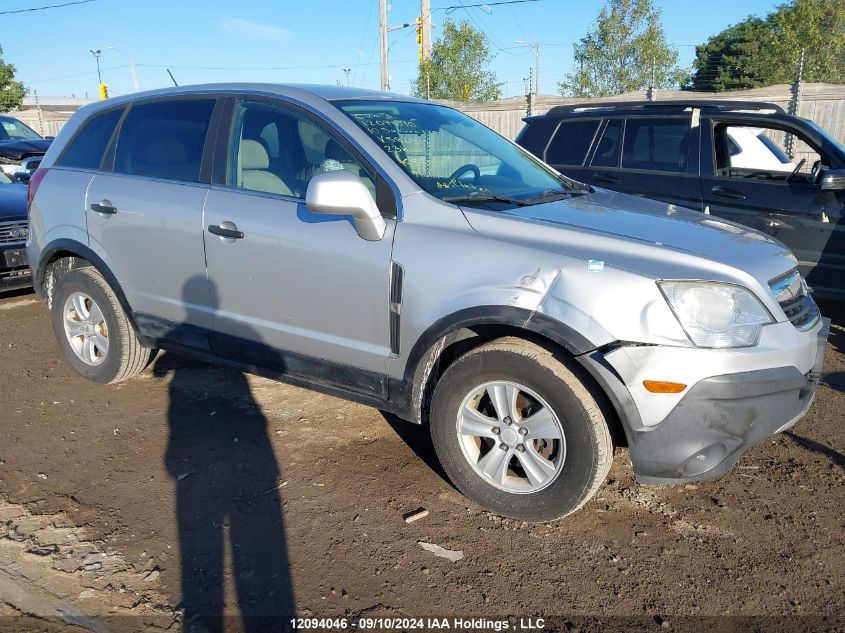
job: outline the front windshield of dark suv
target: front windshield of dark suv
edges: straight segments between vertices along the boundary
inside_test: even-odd
[[[495,201],[517,205],[529,204],[581,192],[576,184],[550,170],[512,143],[470,117],[451,108],[434,104],[405,102],[340,101],[334,104],[348,115],[394,159],[426,192],[443,200],[462,204]]]

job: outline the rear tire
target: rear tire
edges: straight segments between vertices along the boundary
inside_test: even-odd
[[[444,469],[459,490],[481,506],[497,514],[525,521],[548,521],[563,517],[579,509],[597,492],[612,464],[613,447],[608,426],[597,399],[592,395],[589,380],[579,368],[555,357],[551,351],[523,339],[506,337],[484,344],[466,353],[452,364],[441,377],[432,396],[430,425],[434,447]]]
[[[120,382],[138,374],[150,363],[155,351],[142,346],[133,327],[116,296],[101,274],[93,267],[72,269],[60,277],[56,283],[52,304],[52,324],[60,349],[73,369],[88,380],[103,384]]]

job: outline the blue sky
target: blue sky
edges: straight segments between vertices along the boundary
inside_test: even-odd
[[[0,42],[6,59],[18,68],[18,78],[41,95],[94,96],[97,91],[96,65],[89,49],[102,49],[103,78],[114,95],[133,91],[127,56],[134,57],[141,90],[171,85],[165,69],[169,67],[181,84],[221,81],[255,81],[333,83],[347,80],[342,68],[351,68],[351,85],[378,89],[378,0],[252,0],[248,2],[156,0],[96,0],[90,3],[49,10],[0,16]],[[595,19],[602,4],[599,0],[542,0],[492,8],[492,14],[476,8],[454,10],[449,14],[441,8],[461,4],[461,0],[431,0],[435,26],[446,18],[471,19],[486,32],[496,56],[492,66],[510,96],[524,93],[523,82],[535,60],[530,52],[514,43],[517,39],[541,43],[541,92],[556,93],[556,84],[571,67],[573,42],[582,37]],[[670,42],[679,46],[682,64],[690,65],[696,43],[751,14],[765,15],[780,3],[769,0],[657,0]],[[390,49],[392,90],[406,94],[416,73],[417,54],[413,28],[392,32]],[[419,10],[419,0],[392,0],[389,16],[390,25],[413,21]],[[62,3],[69,0],[2,0],[0,12]],[[477,4],[482,0],[463,0],[463,4]]]

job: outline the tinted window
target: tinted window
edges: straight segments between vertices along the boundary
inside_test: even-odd
[[[236,123],[232,151],[230,183],[239,188],[300,198],[304,198],[311,178],[321,173],[340,170],[346,170],[359,177],[375,199],[375,181],[361,163],[337,140],[324,128],[310,119],[283,108],[260,103],[247,103],[239,104],[236,114]]]
[[[591,162],[592,166],[609,167],[617,167],[619,158],[622,126],[622,120],[618,119],[609,121],[599,142],[594,156]]]
[[[103,154],[124,109],[115,109],[94,117],[86,123],[67,147],[58,163],[60,166],[93,169],[98,169],[101,164]]]
[[[115,172],[191,182],[198,181],[204,144],[215,102],[214,99],[161,101],[132,106],[121,128],[115,156]]]
[[[544,150],[558,123],[558,119],[544,118],[531,120],[520,133],[517,139],[518,144],[532,153],[538,156],[542,156]]]
[[[564,165],[582,165],[592,142],[599,123],[598,119],[589,121],[577,121],[565,122],[561,124],[546,152],[546,162],[553,165],[559,164]]]
[[[656,119],[629,119],[626,127],[622,163],[623,168],[681,172],[686,170],[689,147],[690,123],[687,119],[662,120]]]

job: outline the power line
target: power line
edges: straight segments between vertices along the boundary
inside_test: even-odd
[[[25,13],[57,8],[60,8],[75,5],[79,5],[97,1],[98,0],[78,0],[61,4],[52,5],[7,11],[1,11],[0,15],[5,15]]]

